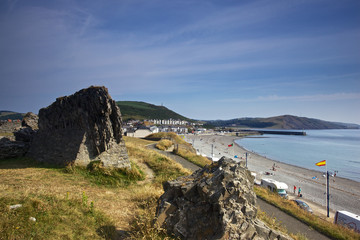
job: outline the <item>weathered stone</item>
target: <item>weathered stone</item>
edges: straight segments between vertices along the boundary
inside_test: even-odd
[[[16,141],[20,141],[28,143],[32,141],[33,137],[36,132],[32,129],[28,127],[23,127],[19,130],[15,132],[14,133],[14,134]]]
[[[112,100],[105,87],[91,87],[79,91],[72,95],[58,98],[54,103],[46,108],[40,109],[38,125],[39,129],[31,145],[28,155],[39,161],[62,165],[74,164],[86,166],[92,161],[101,161],[105,167],[126,168],[130,168],[130,164],[124,142],[122,138],[122,126],[121,113],[114,100]]]
[[[37,115],[31,112],[28,112],[24,117],[21,124],[23,126],[21,127],[26,127],[30,128],[34,130],[37,130],[38,128],[38,119],[39,119]]]
[[[270,229],[256,218],[257,211],[256,204],[256,196],[253,190],[253,178],[248,170],[245,168],[243,163],[238,163],[228,158],[224,157],[218,161],[197,171],[190,176],[178,178],[176,180],[164,183],[164,194],[161,196],[157,210],[157,225],[167,229],[168,233],[184,239],[292,239]]]
[[[19,130],[21,126],[21,123],[17,121],[13,121],[11,122],[0,122],[0,133],[13,133],[15,131]]]
[[[3,159],[20,157],[24,156],[28,148],[28,146],[26,143],[19,141],[13,141],[8,138],[1,138],[0,141],[0,159]]]

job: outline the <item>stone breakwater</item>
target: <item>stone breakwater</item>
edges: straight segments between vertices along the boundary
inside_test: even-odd
[[[166,228],[167,232],[183,239],[292,239],[274,230],[269,229],[266,225],[256,218],[257,211],[256,204],[256,196],[253,190],[253,178],[249,172],[242,163],[238,163],[228,158],[223,157],[218,161],[197,171],[189,176],[179,178],[173,181],[167,182],[163,185],[165,193],[160,197],[157,212],[157,225]]]

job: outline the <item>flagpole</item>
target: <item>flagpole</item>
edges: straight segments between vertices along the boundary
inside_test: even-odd
[[[327,217],[329,217],[329,173],[327,169],[327,164],[328,166],[327,161],[325,165],[326,169],[326,199],[327,213]]]
[[[329,173],[327,170],[327,217],[329,217]]]
[[[320,166],[324,166],[325,164],[326,170],[326,197],[327,213],[327,217],[329,217],[329,173],[327,169],[327,162],[328,161],[325,160],[321,161],[315,164],[315,165]]]

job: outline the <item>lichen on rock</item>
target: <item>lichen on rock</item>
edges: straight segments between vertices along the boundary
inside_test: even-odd
[[[57,98],[55,102],[48,107],[40,109],[38,125],[39,129],[31,145],[28,155],[39,161],[60,165],[64,165],[73,164],[86,166],[92,161],[102,161],[105,167],[124,168],[130,168],[130,164],[124,142],[122,138],[122,122],[120,110],[110,96],[106,87],[96,87],[92,86],[88,88],[80,90],[73,95]]]
[[[236,162],[231,159],[224,157],[218,161],[197,171],[191,175],[186,177],[181,177],[177,179],[163,184],[164,193],[159,200],[157,211],[157,219],[155,224],[166,229],[168,233],[184,239],[290,239],[279,233],[268,228],[256,218],[257,211],[256,202],[256,196],[253,190],[253,178],[248,170],[244,167],[243,163]]]

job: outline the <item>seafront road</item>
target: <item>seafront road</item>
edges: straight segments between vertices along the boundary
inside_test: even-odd
[[[300,233],[308,239],[321,240],[326,240],[331,239],[314,230],[307,225],[302,222],[291,216],[290,216],[274,206],[258,198],[257,199],[257,203],[261,210],[265,212],[268,216],[276,218],[283,225],[287,228],[288,232],[296,234]],[[200,169],[200,167],[175,154],[171,152],[163,151],[155,148],[155,144],[151,144],[147,146],[147,147],[160,153],[174,160],[183,166],[183,167],[193,171]]]

